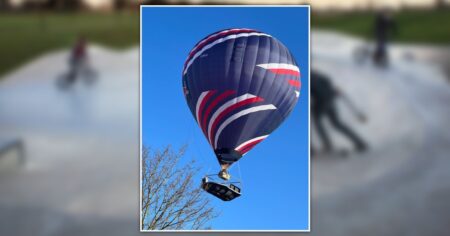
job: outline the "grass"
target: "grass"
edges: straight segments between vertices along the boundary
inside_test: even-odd
[[[421,43],[445,45],[450,44],[450,27],[448,27],[448,22],[450,22],[450,9],[444,9],[440,10],[407,10],[394,14],[394,17],[398,30],[392,39],[397,42],[414,43]],[[361,37],[367,38],[371,38],[374,19],[374,13],[370,12],[352,12],[354,13],[336,14],[319,14],[315,16],[312,16],[312,27],[323,29],[335,30]]]
[[[106,14],[92,13],[62,13],[0,14],[0,77],[9,71],[46,52],[57,49],[70,47],[80,34],[85,35],[87,39],[93,42],[116,48],[125,48],[139,43],[139,15],[135,13],[110,13]],[[450,10],[439,10],[403,11],[395,15],[399,30],[394,39],[395,41],[413,43],[450,44],[450,28],[448,24],[450,20]],[[367,12],[356,12],[341,14],[316,14],[312,16],[312,28],[317,28],[335,30],[370,39],[373,22],[373,13]]]
[[[116,48],[125,48],[139,43],[139,14],[123,13],[100,14],[86,13],[59,14],[53,13],[13,14],[6,14],[2,13],[0,16],[0,30],[1,34],[0,41],[0,76],[28,61],[46,52],[57,49],[70,47],[79,35],[84,35],[89,41]]]

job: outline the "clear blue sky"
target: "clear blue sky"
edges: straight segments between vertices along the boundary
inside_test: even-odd
[[[184,62],[189,52],[196,43],[208,34],[227,28],[253,28],[272,35],[288,47],[297,60],[302,73],[302,85],[300,99],[292,113],[280,127],[239,161],[241,176],[243,183],[242,196],[230,202],[224,202],[209,195],[214,205],[221,215],[211,222],[212,229],[221,230],[299,230],[308,228],[308,78],[309,74],[308,67],[308,9],[304,7],[265,7],[261,8],[253,7],[230,8],[218,7],[211,8],[199,7],[179,8],[165,7],[163,8],[143,8],[142,13],[142,126],[143,144],[158,148],[171,144],[177,148],[185,144],[190,144],[186,158],[195,158],[199,167],[203,168],[202,173],[217,173],[220,168],[212,150],[197,125],[187,106],[182,90],[181,75]],[[231,169],[231,175],[239,176],[238,164]],[[197,178],[200,184],[201,176]]]

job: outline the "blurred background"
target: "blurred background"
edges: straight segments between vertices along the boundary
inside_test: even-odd
[[[312,115],[311,210],[311,233],[318,235],[449,235],[450,209],[450,130],[448,126],[450,115],[450,0],[400,0],[378,1],[368,0],[266,1],[260,0],[212,2],[208,1],[59,0],[0,0],[0,235],[139,235],[139,4],[311,4]]]

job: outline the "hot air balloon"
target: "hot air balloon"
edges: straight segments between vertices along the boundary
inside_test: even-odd
[[[221,167],[219,177],[225,180],[231,179],[227,169],[234,163],[238,161],[259,143],[268,137],[287,117],[293,109],[298,99],[300,92],[300,71],[293,56],[281,42],[272,36],[257,30],[241,28],[223,30],[209,35],[197,43],[190,52],[184,64],[182,75],[183,89],[187,103],[196,121],[214,152]]]

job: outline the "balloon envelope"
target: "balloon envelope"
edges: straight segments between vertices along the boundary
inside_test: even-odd
[[[283,44],[273,37],[262,32],[250,29],[227,29],[209,35],[196,44],[189,54],[185,62],[183,70],[183,90],[189,107],[195,119],[214,151],[221,165],[230,165],[239,159],[264,139],[282,123],[293,109],[299,96],[300,86],[300,71],[293,56]]]

